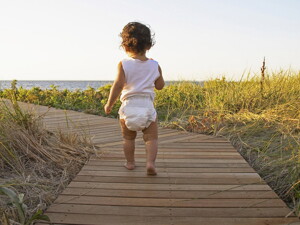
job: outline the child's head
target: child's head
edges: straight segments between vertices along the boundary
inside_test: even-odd
[[[143,54],[148,50],[154,45],[154,35],[151,35],[151,32],[149,28],[145,25],[138,22],[130,22],[125,26],[120,34],[120,36],[122,39],[121,47],[122,46],[126,52],[130,53],[139,54]]]

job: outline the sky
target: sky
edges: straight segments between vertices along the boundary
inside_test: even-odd
[[[124,26],[129,22],[136,21],[149,25],[155,34],[156,44],[146,55],[158,61],[162,69],[165,80],[194,80],[198,81],[216,78],[223,76],[229,79],[241,79],[242,75],[250,73],[252,75],[259,73],[263,58],[266,57],[266,65],[269,72],[283,69],[300,70],[300,0],[150,0],[146,1],[132,0],[0,0],[0,80],[113,80],[116,75],[117,64],[127,56],[120,46],[121,41],[119,34]]]

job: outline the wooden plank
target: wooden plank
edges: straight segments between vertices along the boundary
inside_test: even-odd
[[[88,124],[93,121],[89,121],[83,120],[79,121],[65,120],[66,121],[62,121],[50,122],[51,121],[44,123],[46,124],[48,128],[52,128],[58,126],[62,127],[71,126],[74,128],[89,129]],[[104,121],[102,124],[92,128],[94,130],[98,130],[99,132],[109,130],[117,130],[121,128],[117,125],[109,122],[104,123]]]
[[[162,170],[157,176],[153,177],[148,177],[148,178],[153,180],[159,178],[194,178],[213,179],[220,178],[225,180],[231,178],[241,179],[244,178],[256,178],[261,179],[259,175],[256,173],[238,173],[234,172],[230,173],[221,173],[223,172],[217,173],[191,173],[165,172]],[[89,171],[83,170],[78,173],[78,176],[90,176],[111,177],[115,176],[118,177],[145,177],[145,176],[144,172],[134,171],[136,170],[129,170],[131,171],[125,170],[120,172],[114,171]]]
[[[241,173],[247,173],[251,172],[255,173],[256,172],[252,169],[254,168],[246,167],[242,168],[238,167],[239,168],[233,167],[223,167],[219,168],[212,165],[211,167],[190,168],[181,168],[177,167],[173,168],[167,168],[165,167],[161,169],[162,171],[167,172],[189,173],[230,173],[234,172]],[[99,165],[95,166],[87,164],[83,167],[81,171],[124,171],[128,170],[124,167],[120,165],[110,165],[112,166],[106,165]],[[136,167],[134,171],[144,171],[145,167],[140,165]]]
[[[273,217],[284,217],[291,211],[286,208],[180,208],[168,207],[170,208],[162,207],[153,207],[115,206],[92,205],[84,204],[80,205],[72,204],[54,204],[46,211],[53,213],[61,213],[84,214],[102,215],[125,216],[138,216],[142,215],[153,216],[161,215],[159,216],[169,217],[171,212],[173,216],[180,217],[194,217],[215,218],[235,218],[238,213],[240,218],[245,218],[254,217],[258,218]]]
[[[178,151],[164,151],[164,149],[159,149],[158,155],[157,157],[167,156],[167,155],[184,157],[189,158],[193,156],[215,156],[220,155],[220,157],[225,156],[225,157],[230,156],[242,158],[239,154],[239,153],[231,151],[222,151],[218,152],[204,151],[191,151],[187,149],[188,150]],[[123,149],[111,149],[99,148],[99,152],[101,152],[107,154],[117,154],[124,155]],[[135,149],[135,156],[138,155],[142,155],[146,156],[146,150],[145,146],[142,148]]]
[[[104,143],[109,142],[115,139],[115,137],[116,133],[113,134],[115,135],[111,135],[111,133],[108,133],[104,131],[105,135],[106,135],[105,137],[101,137],[97,138],[95,143]],[[176,135],[178,135],[177,133],[171,132],[173,133],[160,134],[159,137],[160,138],[164,137],[168,137]],[[140,141],[144,143],[143,139],[141,137],[136,139],[136,142],[139,142]],[[119,133],[118,131],[117,136],[121,138],[122,137],[120,131]],[[121,141],[123,141],[122,138]]]
[[[105,189],[81,188],[77,188],[67,187],[60,195],[90,196],[123,197],[131,197],[136,198],[134,197],[151,198],[165,198],[168,196],[173,199],[192,198],[192,199],[199,198],[212,198],[219,199],[230,198],[228,199],[237,198],[245,198],[243,199],[252,198],[279,198],[274,192],[270,190],[266,191],[252,190],[254,191],[236,191],[238,190],[232,191],[231,190],[225,191],[214,191],[210,190],[198,191],[177,191],[171,190],[173,191],[167,190],[134,190],[126,189],[128,190],[118,189]]]
[[[166,160],[158,158],[156,161],[157,162],[163,162],[168,161],[166,162],[181,163],[233,163],[246,164],[248,165],[246,161],[243,159],[218,159],[220,158],[214,159],[207,158],[203,159],[168,159]],[[112,157],[106,156],[106,157],[101,159],[97,159],[91,158],[90,161],[94,161],[94,160],[98,161],[105,160],[114,160],[119,159],[120,161],[124,161],[124,156],[116,157]],[[142,162],[146,159],[142,158],[140,158],[135,160],[138,162]]]
[[[183,148],[188,147],[186,148],[201,147],[205,147],[209,148],[213,147],[220,148],[233,148],[233,146],[231,144],[227,143],[219,143],[215,142],[207,143],[185,143],[177,142],[174,140],[172,140],[174,141],[167,145],[170,147],[178,147]]]
[[[104,125],[97,125],[97,127],[91,127],[93,128],[87,127],[82,127],[87,129],[91,132],[95,132],[100,135],[104,133],[105,135],[107,131],[108,132],[110,133],[113,132],[118,132],[120,131],[120,127],[116,125],[114,125],[107,127]],[[106,134],[105,136],[107,136]]]
[[[185,149],[184,151],[169,152],[165,152],[164,149],[160,149],[160,150],[158,153],[158,155],[162,154],[165,156],[169,155],[176,156],[184,156],[188,158],[190,156],[194,157],[195,156],[221,156],[219,157],[226,156],[237,156],[241,159],[241,155],[237,152],[226,151],[220,152],[202,151],[189,151]],[[120,149],[108,149],[110,148],[104,149],[100,149],[104,152],[111,154],[123,154],[123,149],[119,148]],[[135,155],[143,153],[145,153],[145,149],[136,149],[135,151]]]
[[[177,143],[178,144],[172,144],[172,145],[169,143],[163,144],[165,143],[160,143],[158,144],[159,148],[161,147],[165,147],[167,144],[168,148],[172,148],[174,149],[178,148],[183,149],[221,149],[225,150],[229,149],[237,151],[231,146],[232,147],[228,146],[216,146],[200,145],[195,146],[197,145],[192,146],[194,145],[187,146],[185,147],[186,146],[181,146],[181,145]]]
[[[159,136],[160,143],[161,144],[172,143],[177,142],[183,140],[185,140],[189,138],[189,136],[185,136],[181,134],[181,135],[176,136],[172,138],[169,138],[160,140],[162,138],[160,137]],[[192,136],[191,134],[190,136]],[[193,136],[195,136],[194,134]]]
[[[220,153],[225,152],[235,153],[240,154],[234,148],[230,149],[225,149],[219,148],[215,149],[209,148],[211,149],[205,148],[190,148],[186,147],[182,148],[170,148],[167,146],[159,146],[158,153],[159,154],[163,152],[170,152],[174,153],[179,152],[183,153],[188,152],[193,152],[197,153],[204,152],[209,152],[217,154]],[[107,147],[102,147],[101,149],[104,151],[109,151],[113,150],[122,152],[123,151],[123,147],[121,143],[120,145],[118,145]],[[140,146],[135,146],[135,149],[138,150],[145,150],[145,146],[144,144]]]
[[[123,139],[121,135],[121,134],[117,133],[119,134],[113,135],[112,135],[109,137],[102,136],[94,137],[93,139],[94,143],[98,145],[102,143],[103,144],[107,144],[105,143],[112,144],[117,144],[115,143],[121,144],[123,143]]]
[[[158,167],[171,168],[213,168],[211,167],[220,168],[228,167],[231,168],[248,168],[250,164],[244,163],[235,163],[229,162],[231,163],[223,162],[207,162],[207,159],[205,162],[197,163],[182,163],[184,162],[179,163],[166,161],[167,162],[156,162],[156,166]],[[126,159],[120,160],[115,160],[101,159],[95,157],[97,156],[93,156],[87,164],[87,165],[91,165],[95,166],[100,165],[121,166],[122,168],[125,160]],[[141,162],[137,161],[136,164],[138,166],[145,166],[144,161]],[[94,158],[94,160],[91,159]]]
[[[126,183],[131,183],[154,184],[208,184],[216,184],[220,185],[227,184],[241,184],[239,185],[253,183],[257,184],[264,183],[264,181],[263,181],[258,178],[244,177],[246,178],[226,178],[228,179],[220,178],[176,178],[178,177],[171,178],[157,177],[154,179],[149,178],[149,176],[147,177],[146,171],[145,169],[144,176],[145,177],[135,177],[131,176],[125,177],[119,177],[113,176],[109,177],[93,176],[81,176],[79,175],[74,178],[73,181],[86,182],[92,182],[117,183],[121,182]],[[158,171],[159,175],[161,172],[159,169]]]
[[[47,213],[51,220],[53,225],[60,224],[69,224],[110,225],[146,225],[150,224],[161,225],[181,225],[185,224],[194,225],[210,225],[214,224],[227,225],[295,225],[290,223],[292,222],[298,221],[298,219],[292,218],[242,218],[238,217],[234,218],[217,218],[185,217],[187,216],[179,217],[172,217],[171,212],[169,217],[157,216],[149,216],[145,215],[137,216],[98,215],[73,214],[69,213]],[[48,224],[46,223],[39,223],[35,225]]]
[[[113,189],[133,190],[131,189],[138,190],[160,190],[177,191],[181,190],[188,191],[201,191],[205,190],[216,191],[222,191],[229,190],[233,191],[238,190],[248,191],[253,190],[261,190],[259,191],[267,190],[271,190],[268,185],[260,184],[233,185],[228,184],[220,185],[197,184],[193,185],[185,184],[142,184],[120,183],[109,183],[87,182],[80,182],[72,181],[68,187],[81,188],[98,188]]]
[[[61,195],[55,200],[54,204],[68,203],[69,204],[80,204],[103,205],[128,206],[136,206],[159,207],[170,207],[206,208],[210,208],[219,207],[223,208],[232,207],[245,207],[249,208],[254,207],[254,208],[261,207],[273,208],[280,207],[286,207],[286,205],[279,199],[222,199],[222,202],[218,199],[174,199],[166,198],[168,199],[156,198],[139,198],[117,197],[111,197],[89,196],[79,196]]]
[[[119,145],[123,143],[123,141],[118,141],[111,143],[105,143],[108,142],[115,140],[113,139],[108,138],[106,139],[100,139],[96,141],[95,140],[95,145],[96,144],[102,147],[105,147]],[[172,140],[167,140],[159,142],[159,146],[163,146],[165,144],[172,142],[174,142],[173,138]],[[141,138],[137,138],[136,141],[137,145],[139,143],[143,143],[143,139]],[[221,145],[223,146],[220,146],[218,147],[223,149],[226,148],[232,149],[234,147],[227,146]],[[181,137],[183,138],[178,138],[175,140],[182,140],[187,138],[185,137]],[[203,147],[210,148],[214,148],[214,146],[202,146],[203,149]],[[196,148],[202,147],[200,146],[190,146]],[[174,148],[178,148],[178,146],[175,145]],[[181,147],[179,145],[179,148],[183,148]],[[159,137],[161,137],[160,135]]]
[[[157,159],[241,159],[241,156],[236,154],[220,154],[219,156],[215,154],[205,154],[201,153],[197,154],[180,154],[166,153],[162,152],[162,153],[157,155]],[[112,157],[120,158],[124,158],[124,154],[122,153],[116,153],[108,151],[102,151],[102,153],[101,157],[109,158]],[[146,154],[143,152],[136,152],[135,155],[135,159],[141,158],[145,158]]]

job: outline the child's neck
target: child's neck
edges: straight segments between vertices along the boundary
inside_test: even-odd
[[[139,54],[133,53],[127,53],[129,57],[130,57],[134,59],[138,59],[142,61],[145,61],[149,59],[146,57],[146,53]]]

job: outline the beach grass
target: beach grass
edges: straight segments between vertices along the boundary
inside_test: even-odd
[[[299,216],[300,206],[300,72],[282,71],[266,75],[262,84],[260,75],[238,81],[227,81],[224,77],[220,79],[213,79],[205,82],[203,87],[187,82],[167,87],[158,94],[156,105],[164,126],[190,131],[227,137],[244,157],[277,193]],[[168,100],[163,104],[164,99]]]
[[[37,115],[32,112],[22,110],[17,101],[17,92],[13,83],[13,88],[6,92],[10,101],[4,100],[0,101],[0,180],[0,194],[8,194],[0,197],[0,224],[31,224],[34,222],[33,218],[44,218],[41,214],[43,210],[47,208],[64,188],[75,176],[94,151],[94,147],[88,137],[80,136],[75,133],[51,132],[45,129],[42,122],[42,117]]]
[[[256,170],[276,192],[295,212],[299,217],[300,205],[300,71],[283,70],[275,72],[264,71],[264,76],[247,74],[238,81],[228,80],[224,77],[209,80],[201,84],[188,81],[177,82],[166,86],[162,91],[156,91],[155,107],[158,113],[160,124],[166,127],[213,135],[220,135],[229,139],[242,155]],[[89,88],[83,91],[79,90],[73,91],[66,90],[60,91],[53,87],[47,90],[42,90],[38,87],[28,90],[21,88],[17,89],[16,100],[66,109],[72,109],[105,116],[103,107],[107,101],[111,85],[107,85],[97,89]],[[112,111],[111,117],[117,117],[117,112],[121,103],[118,101]],[[9,90],[1,90],[0,95],[5,98],[8,96]]]

